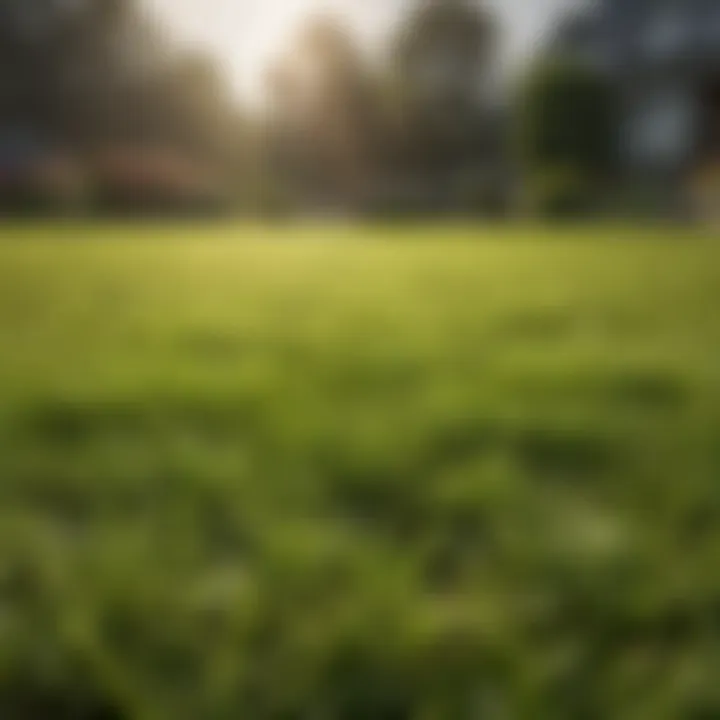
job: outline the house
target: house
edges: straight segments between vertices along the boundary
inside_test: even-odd
[[[619,152],[622,166],[627,176],[646,181],[671,192],[671,197],[678,201],[694,187],[693,176],[700,171],[705,178],[711,166],[720,164],[720,2],[716,0],[598,0],[567,17],[550,41],[551,53],[569,56],[593,65],[609,75],[618,91],[621,113],[620,143]]]
[[[86,160],[94,191],[97,211],[124,215],[151,214],[192,215],[214,215],[226,209],[228,201],[222,177],[207,163],[202,163],[188,154],[172,147],[162,147],[156,144],[148,146],[116,144],[98,151]]]

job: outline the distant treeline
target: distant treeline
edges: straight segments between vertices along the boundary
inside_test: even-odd
[[[501,41],[497,21],[486,8],[468,0],[412,2],[380,55],[368,57],[349,29],[329,14],[310,17],[265,76],[266,101],[259,112],[242,107],[212,58],[178,49],[134,0],[86,0],[82,2],[0,0],[0,208],[7,212],[239,212],[284,215],[323,213],[399,215],[426,213],[505,214],[517,205],[521,177],[532,178],[534,200],[549,208],[580,209],[597,186],[605,163],[588,162],[583,136],[558,162],[547,161],[547,139],[566,119],[544,112],[546,87],[536,84],[525,93],[535,105],[512,102],[496,81]],[[590,86],[575,75],[563,100],[569,105]],[[603,139],[596,134],[588,140],[597,153]]]

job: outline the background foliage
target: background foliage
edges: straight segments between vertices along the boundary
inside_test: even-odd
[[[517,150],[532,208],[541,214],[553,216],[586,213],[597,203],[616,169],[616,154],[618,146],[618,101],[610,84],[598,71],[572,61],[555,59],[536,64],[526,79],[520,94],[517,122]]]

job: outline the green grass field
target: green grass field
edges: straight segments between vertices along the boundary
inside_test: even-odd
[[[207,228],[66,226],[61,228],[5,228],[0,243],[0,718],[23,720],[709,720],[720,713],[720,242],[670,231],[533,231]]]

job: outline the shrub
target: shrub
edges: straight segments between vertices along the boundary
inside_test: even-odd
[[[529,179],[527,191],[528,209],[534,215],[546,218],[566,218],[580,216],[596,208],[597,189],[580,173],[572,168],[556,168]]]

